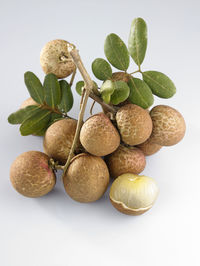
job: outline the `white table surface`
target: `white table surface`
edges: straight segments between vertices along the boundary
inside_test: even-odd
[[[0,212],[0,266],[98,266],[102,265],[117,266],[125,265],[154,266],[200,265],[199,253],[200,225],[200,154],[200,120],[199,116],[200,82],[199,73],[200,67],[200,5],[199,1],[150,1],[113,1],[80,1],[11,1],[0,1],[0,19],[1,47],[0,54],[1,86],[0,147],[1,157]],[[160,188],[160,192],[157,202],[149,212],[137,217],[126,216],[116,211],[109,202],[108,191],[99,201],[89,204],[80,204],[69,198],[65,192],[59,176],[55,189],[46,196],[36,199],[25,198],[14,191],[9,180],[9,169],[12,162],[20,153],[30,150],[42,150],[42,138],[33,136],[21,137],[18,128],[7,123],[7,116],[18,108],[22,101],[28,97],[23,80],[24,71],[31,70],[43,80],[44,76],[39,64],[39,53],[44,44],[50,40],[60,38],[73,42],[78,47],[86,67],[91,75],[91,62],[97,57],[103,57],[103,44],[107,33],[116,32],[127,42],[131,20],[140,15],[147,21],[149,38],[147,54],[142,69],[159,70],[169,75],[176,84],[177,92],[173,99],[163,100],[156,98],[155,104],[167,104],[176,108],[182,113],[186,120],[187,130],[184,140],[174,147],[164,148],[158,153],[147,159],[147,165],[143,173],[156,179]],[[70,114],[77,118],[80,97],[75,93],[75,104]],[[85,117],[89,116],[89,103]],[[101,109],[96,104],[95,113]],[[79,74],[77,80],[81,79]]]

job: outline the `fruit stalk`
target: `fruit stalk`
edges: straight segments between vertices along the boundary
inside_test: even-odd
[[[117,108],[107,104],[98,96],[96,95],[92,92],[90,92],[90,96],[89,94],[90,98],[91,98],[96,102],[97,102],[102,106],[103,110],[110,112],[114,114],[116,114],[117,110]]]
[[[76,66],[80,72],[84,80],[85,84],[85,91],[78,118],[77,126],[74,138],[70,151],[67,161],[63,168],[63,177],[69,165],[72,158],[73,158],[75,149],[80,135],[80,131],[83,123],[83,119],[86,106],[90,93],[92,90],[93,86],[93,82],[90,77],[87,71],[84,66],[77,49],[72,49],[70,52],[71,55],[74,62]]]

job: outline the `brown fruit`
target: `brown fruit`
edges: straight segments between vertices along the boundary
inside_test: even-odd
[[[28,106],[33,105],[37,105],[39,104],[35,102],[32,98],[33,97],[31,97],[27,99],[21,104],[20,109],[26,108]]]
[[[13,186],[19,193],[25,196],[30,197],[38,197],[42,196],[46,194],[52,190],[56,182],[55,174],[49,165],[49,157],[45,154],[41,152],[37,151],[29,151],[23,153],[17,157],[11,166],[10,173],[10,179]]]
[[[150,137],[152,130],[152,121],[150,116],[148,112],[139,106],[132,104],[127,104],[120,108],[117,113],[116,116],[117,125],[121,135],[123,142],[129,145],[136,145],[140,144],[144,142]]]
[[[108,169],[105,163],[102,158],[88,154],[84,153],[78,155],[73,158],[65,175],[63,179],[65,189],[68,195],[73,199],[80,202],[92,202],[97,200],[103,195],[107,188],[109,183],[109,174]]]
[[[113,206],[119,211],[125,214],[132,215],[137,215],[142,214],[150,209],[153,205],[158,196],[159,190],[156,183],[152,178],[145,176],[141,176],[128,173],[120,176],[114,181],[111,187],[110,192],[110,200]]]
[[[71,56],[69,52],[69,49],[73,48],[75,46],[64,40],[60,40],[58,39],[49,42],[45,45],[41,51],[40,58],[40,63],[42,68],[45,73],[46,74],[51,73],[55,74],[58,78],[64,78],[70,75],[75,69],[75,65]]]
[[[44,151],[48,156],[53,158],[53,159],[58,161],[62,163],[65,163],[68,157],[71,148],[75,133],[77,124],[77,121],[72,119],[63,119],[57,121],[50,126],[47,130],[45,134],[43,143]]]
[[[122,72],[115,72],[114,74],[113,72],[111,79],[114,81],[123,81],[127,83],[129,81],[130,77],[130,75],[126,73]]]
[[[183,116],[175,109],[169,106],[163,105],[158,105],[153,108],[150,113],[152,119],[153,125],[153,129],[151,137],[152,141],[153,142],[163,146],[169,146],[177,144],[180,140],[184,137],[186,128],[185,122]]]
[[[146,164],[146,160],[144,155],[142,151],[139,149],[135,147],[126,147],[122,145],[120,145],[116,151],[106,157],[106,161],[109,169],[110,175],[115,178],[116,178],[121,175],[127,173],[139,174],[140,173],[144,170]]]
[[[162,146],[153,142],[152,141],[151,137],[144,142],[144,143],[137,145],[138,148],[143,151],[144,155],[147,156],[152,155],[159,151],[162,147]]]
[[[104,156],[111,153],[117,149],[120,143],[120,138],[119,134],[117,130],[113,125],[108,117],[103,113],[99,113],[90,117],[83,125],[81,129],[80,135],[80,139],[81,143],[86,150],[88,152],[94,155],[99,156]]]

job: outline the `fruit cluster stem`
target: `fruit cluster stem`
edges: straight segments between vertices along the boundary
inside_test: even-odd
[[[64,177],[65,173],[67,170],[71,160],[74,156],[74,152],[75,150],[79,139],[81,127],[82,127],[85,110],[88,99],[93,87],[93,82],[90,77],[87,71],[84,66],[77,49],[74,49],[70,51],[70,53],[74,62],[76,66],[80,72],[84,80],[85,84],[85,91],[79,114],[78,119],[76,130],[74,138],[70,151],[67,161],[63,168],[63,175]]]
[[[105,110],[114,114],[117,112],[117,108],[113,107],[114,106],[109,105],[104,102],[103,101],[100,97],[96,95],[92,92],[91,92],[89,96],[96,102],[97,102],[102,106],[103,110]]]

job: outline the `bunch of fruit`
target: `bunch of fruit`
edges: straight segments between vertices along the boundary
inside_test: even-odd
[[[108,187],[110,177],[114,179],[110,191],[110,200],[114,207],[124,213],[134,215],[143,213],[152,207],[158,195],[158,188],[156,182],[150,177],[139,175],[144,169],[146,164],[145,156],[151,155],[157,152],[164,146],[176,145],[185,135],[185,121],[181,114],[172,107],[165,105],[156,105],[149,111],[149,107],[154,103],[154,95],[163,98],[171,98],[176,91],[174,84],[165,74],[157,71],[141,71],[141,65],[145,56],[147,45],[147,27],[145,21],[141,18],[137,18],[132,22],[127,49],[124,42],[115,34],[108,35],[105,42],[104,49],[107,60],[100,58],[95,59],[92,64],[92,70],[96,78],[103,81],[99,89],[97,83],[91,80],[79,56],[75,46],[63,40],[56,40],[48,42],[41,51],[40,60],[41,65],[46,75],[43,85],[33,72],[25,72],[25,83],[31,97],[22,104],[20,109],[9,116],[8,121],[12,124],[21,124],[20,131],[22,135],[44,135],[43,144],[45,152],[33,151],[25,152],[16,158],[11,167],[10,178],[13,186],[21,194],[28,197],[40,197],[51,191],[56,183],[56,177],[55,173],[57,169],[63,169],[63,184],[68,195],[73,199],[79,202],[93,202],[102,197]],[[73,105],[73,94],[71,88],[76,72],[77,67],[83,77],[83,81],[76,82],[76,90],[81,96],[81,108],[78,121],[68,116],[69,111]],[[91,116],[83,123],[82,119],[87,101],[87,95],[102,105],[103,112]],[[131,55],[139,69],[131,73],[127,72]],[[135,73],[141,73],[142,79],[133,77]],[[70,83],[63,79],[72,74]],[[111,65],[121,71],[113,73]],[[88,84],[92,84],[89,89]]]

